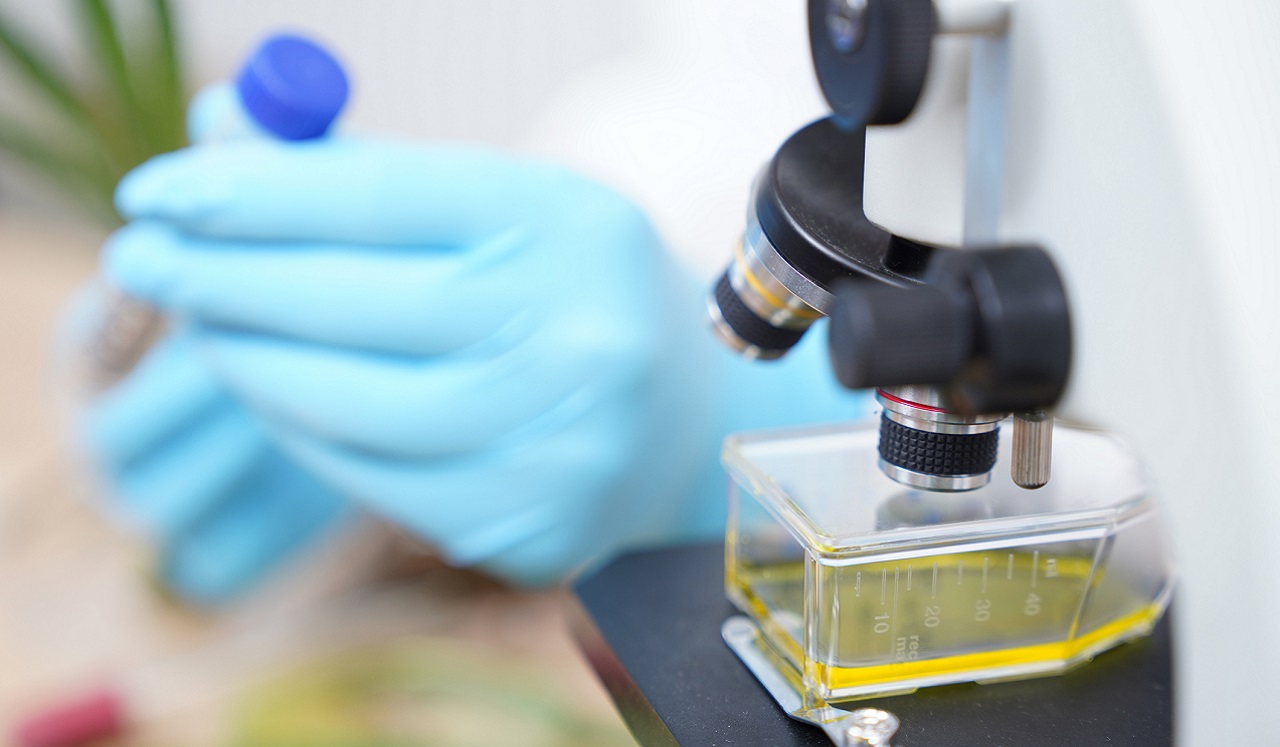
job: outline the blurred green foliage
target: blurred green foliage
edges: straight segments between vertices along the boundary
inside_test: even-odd
[[[474,641],[416,636],[364,646],[319,659],[258,686],[245,695],[229,747],[478,747],[507,744],[523,747],[636,747],[620,720],[576,700],[561,688],[563,681],[545,672],[527,655]]]
[[[0,112],[0,149],[17,159],[53,184],[92,218],[114,225],[119,222],[111,200],[116,183],[129,170],[153,155],[182,147],[185,143],[183,120],[187,96],[170,0],[118,0],[115,10],[109,0],[61,0],[71,5],[91,69],[82,71],[63,70],[43,50],[40,41],[14,24],[9,16],[0,11],[0,65],[22,81],[57,126],[45,127],[7,112]],[[125,28],[118,8],[127,2],[144,6],[127,15],[135,21]]]

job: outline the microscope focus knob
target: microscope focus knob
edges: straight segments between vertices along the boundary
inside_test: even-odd
[[[851,281],[837,287],[829,332],[830,357],[840,383],[850,388],[928,385],[940,388],[950,409],[966,414],[1010,412],[1052,407],[1060,398],[1068,381],[1072,345],[1068,303],[1062,280],[1048,254],[1037,246],[937,251],[919,286],[895,287],[869,280]]]
[[[969,361],[972,346],[971,303],[964,295],[943,287],[925,286],[904,289],[869,281],[854,281],[839,286],[830,320],[831,358],[838,380],[849,389],[949,382],[958,377]]]
[[[809,0],[809,34],[814,65],[820,86],[837,119],[850,129],[873,125],[897,124],[908,117],[919,100],[928,71],[933,38],[938,26],[933,0]]]

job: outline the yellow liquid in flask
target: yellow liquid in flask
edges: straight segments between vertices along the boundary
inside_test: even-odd
[[[832,566],[816,560],[755,564],[731,562],[730,585],[768,635],[808,686],[830,701],[911,691],[923,685],[1016,678],[1058,673],[1114,645],[1149,632],[1164,608],[1119,579],[1108,579],[1105,561],[1096,561],[1097,541],[1052,543],[1040,547],[959,552]],[[809,599],[804,598],[806,572],[811,575]]]

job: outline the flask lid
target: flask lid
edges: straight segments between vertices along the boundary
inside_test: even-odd
[[[266,39],[249,58],[237,77],[236,86],[246,111],[262,126],[278,137],[288,140],[303,140],[319,137],[325,134],[345,104],[349,91],[347,78],[341,66],[331,54],[314,42],[300,36],[289,34],[277,34]]]

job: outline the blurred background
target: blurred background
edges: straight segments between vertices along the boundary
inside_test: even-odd
[[[749,176],[781,137],[821,108],[809,75],[802,12],[787,7],[773,23],[724,3],[464,0],[50,0],[40,3],[0,0],[0,723],[4,728],[65,705],[89,720],[123,712],[113,744],[216,745],[483,745],[518,734],[521,744],[629,744],[630,740],[563,623],[567,592],[519,593],[477,576],[445,567],[387,527],[363,524],[231,608],[205,612],[181,607],[148,579],[149,548],[98,513],[92,483],[77,469],[52,370],[58,326],[71,296],[94,275],[98,246],[118,222],[109,197],[118,178],[147,157],[184,145],[182,113],[194,90],[230,74],[261,37],[281,29],[307,32],[338,50],[356,85],[342,127],[426,138],[469,140],[556,157],[614,183],[642,202],[692,267],[709,276],[738,232]],[[794,106],[751,112],[759,85],[796,97]],[[787,63],[754,69],[753,47],[768,42]],[[699,83],[719,67],[734,70],[738,87]],[[747,113],[758,119],[749,141],[731,123]]]

